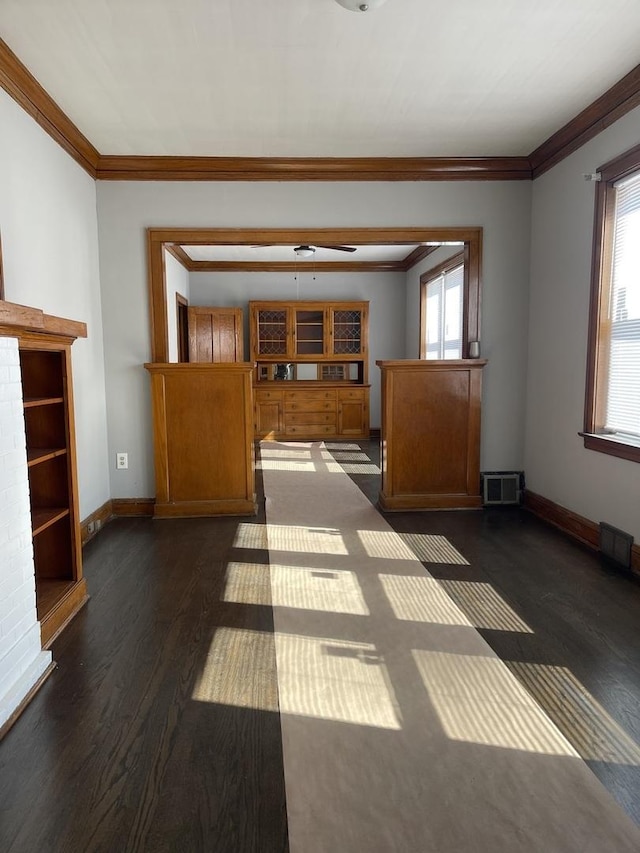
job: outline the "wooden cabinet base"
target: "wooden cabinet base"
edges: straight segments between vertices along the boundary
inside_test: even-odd
[[[231,515],[252,515],[256,513],[252,411],[252,363],[146,364],[151,375],[154,430],[154,455],[156,482],[156,498],[153,517],[181,517]]]
[[[483,506],[480,488],[480,422],[482,369],[486,361],[477,359],[438,361],[424,360],[378,361],[382,376],[382,405],[381,454],[382,482],[379,503],[383,510],[471,509]]]
[[[277,440],[286,439],[316,440],[369,439],[369,395],[370,389],[368,385],[348,385],[325,382],[312,382],[297,381],[288,383],[286,388],[276,381],[268,388],[264,382],[254,390],[254,415],[255,435],[257,439]]]
[[[388,512],[397,511],[452,509],[482,509],[482,500],[481,496],[463,495],[441,495],[425,494],[397,495],[389,496],[380,491],[378,503],[381,509]]]
[[[77,581],[43,580],[38,581],[37,590],[38,614],[40,621],[42,647],[46,649],[51,645],[58,635],[81,609],[88,600],[86,585],[84,577]],[[40,616],[41,611],[44,612],[44,616]]]
[[[252,515],[257,513],[257,503],[254,496],[254,500],[235,500],[197,501],[188,501],[169,503],[155,503],[154,508],[154,518],[195,517],[229,515]]]

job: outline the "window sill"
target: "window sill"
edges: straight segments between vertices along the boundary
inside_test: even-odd
[[[579,433],[584,439],[584,447],[588,449],[636,462],[640,462],[640,441],[635,441],[629,437],[624,439],[614,436],[604,435],[581,432]]]

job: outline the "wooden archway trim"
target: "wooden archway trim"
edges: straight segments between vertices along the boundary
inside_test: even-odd
[[[246,229],[227,229],[147,228],[147,243],[150,310],[150,328],[151,358],[154,363],[166,363],[168,359],[168,337],[164,248],[176,245],[222,245],[287,244],[308,243],[374,245],[414,244],[432,241],[445,242],[463,242],[468,263],[468,287],[469,299],[466,320],[466,340],[480,339],[480,302],[482,246],[482,227],[440,228],[416,227],[409,228],[395,227],[391,228]]]

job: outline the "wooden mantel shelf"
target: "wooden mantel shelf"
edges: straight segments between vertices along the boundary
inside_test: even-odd
[[[27,332],[37,332],[41,334],[60,335],[72,338],[87,337],[87,328],[86,323],[67,319],[45,314],[42,310],[0,300],[0,335],[9,335]]]

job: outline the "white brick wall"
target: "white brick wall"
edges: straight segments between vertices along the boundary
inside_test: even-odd
[[[17,339],[0,337],[0,727],[6,722],[50,663],[51,653],[41,651],[39,626],[36,615],[35,585],[24,422],[18,348]]]

